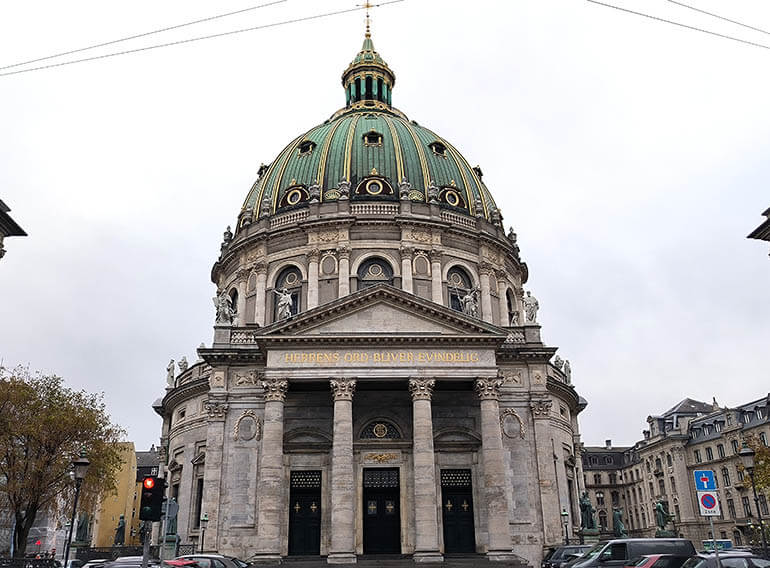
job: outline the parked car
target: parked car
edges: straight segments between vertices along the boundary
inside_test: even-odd
[[[245,562],[235,557],[216,554],[192,554],[178,557],[176,560],[191,560],[195,561],[199,568],[248,568],[249,565]]]
[[[107,558],[97,559],[90,560],[84,564],[81,568],[101,568],[108,562],[111,560]]]
[[[104,563],[101,568],[140,568],[142,564],[143,556],[124,556],[122,557],[118,557],[114,560]],[[150,558],[148,561],[148,566],[159,566],[159,560]]]
[[[687,555],[661,554],[653,554],[649,555],[644,555],[640,558],[634,559],[628,564],[628,568],[679,568],[691,557]]]
[[[764,559],[752,554],[747,554],[744,552],[731,552],[719,552],[719,560],[722,568],[770,568],[770,560]],[[717,568],[716,555],[712,553],[698,554],[692,557],[683,564],[682,568]]]
[[[668,554],[682,556],[695,556],[695,549],[691,541],[685,539],[643,538],[628,538],[626,539],[615,539],[597,544],[581,557],[571,564],[572,568],[599,568],[611,566],[628,566],[632,558],[637,559],[642,556],[656,554]]]
[[[567,561],[580,555],[590,549],[592,545],[566,545],[552,549],[543,560],[541,564],[541,568],[561,568]]]

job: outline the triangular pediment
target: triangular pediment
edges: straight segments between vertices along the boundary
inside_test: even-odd
[[[259,335],[266,338],[280,336],[315,336],[319,337],[366,336],[439,337],[476,336],[505,337],[505,331],[495,326],[395,288],[380,284],[297,315],[291,319],[276,323],[262,329]]]

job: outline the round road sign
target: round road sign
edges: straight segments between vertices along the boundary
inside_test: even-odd
[[[706,494],[701,497],[701,503],[704,508],[710,510],[716,508],[717,502],[714,496],[710,494]]]

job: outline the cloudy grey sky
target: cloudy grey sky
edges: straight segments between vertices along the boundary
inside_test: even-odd
[[[748,46],[578,0],[499,1],[409,0],[378,9],[372,21],[375,45],[397,74],[394,105],[454,143],[473,164],[480,164],[508,224],[514,225],[531,277],[527,286],[540,300],[544,339],[572,362],[574,383],[590,405],[580,418],[585,443],[637,441],[647,415],[661,412],[687,396],[733,406],[768,394],[770,260],[766,244],[745,239],[770,203],[770,74],[770,50]],[[149,406],[163,391],[168,358],[195,360],[195,346],[212,338],[211,270],[225,226],[233,223],[261,162],[269,163],[292,138],[325,119],[345,102],[339,76],[361,45],[363,13],[356,13],[87,63],[0,78],[0,195],[30,237],[6,240],[7,255],[0,263],[0,357],[6,367],[21,364],[62,375],[72,387],[103,391],[110,411],[141,449],[158,440],[160,422]],[[0,4],[0,66],[250,6],[260,0],[137,0],[130,2],[28,0]],[[353,0],[290,0],[282,4],[93,52],[103,53],[268,23],[354,6]],[[609,0],[618,5],[769,45],[770,36],[719,21],[664,0]],[[770,6],[756,0],[688,0],[690,4],[770,31]]]

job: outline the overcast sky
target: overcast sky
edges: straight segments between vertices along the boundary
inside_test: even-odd
[[[455,144],[473,165],[479,164],[508,225],[514,225],[531,276],[526,286],[540,300],[544,340],[572,363],[574,384],[590,404],[580,419],[585,444],[638,441],[648,415],[662,412],[686,396],[732,406],[765,396],[769,389],[770,260],[766,243],[745,239],[770,203],[770,49],[752,47],[579,0],[483,1],[409,0],[374,11],[374,45],[397,74],[393,105]],[[226,225],[233,223],[261,162],[269,163],[292,138],[324,120],[345,103],[339,76],[361,46],[364,14],[356,13],[47,70],[0,77],[0,195],[30,237],[6,239],[7,255],[0,262],[0,356],[5,366],[23,365],[64,376],[69,386],[104,392],[109,411],[140,449],[157,442],[161,425],[150,404],[164,392],[167,360],[194,359],[196,345],[213,337],[211,269]],[[0,3],[0,67],[254,5],[260,0],[136,0],[129,2],[30,0]],[[290,0],[282,4],[82,54],[89,56],[353,7],[354,0]],[[769,45],[770,37],[661,0],[608,0],[617,5]],[[698,7],[770,31],[770,6],[757,0],[689,0]]]

